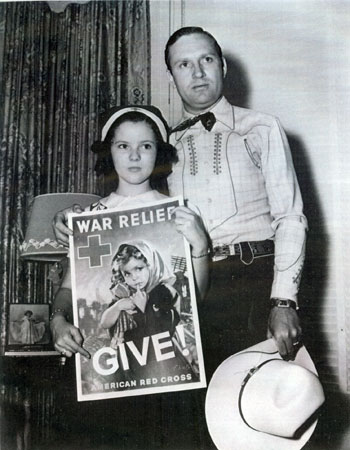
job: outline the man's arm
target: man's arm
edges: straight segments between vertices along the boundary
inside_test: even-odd
[[[275,258],[274,279],[272,288],[271,297],[284,300],[294,300],[297,309],[298,307],[297,297],[303,268],[305,254],[306,226],[302,219],[298,222],[294,220],[286,219],[280,222],[275,233]],[[285,357],[292,357],[298,347],[297,343],[300,341],[302,332],[297,311],[290,307],[284,308],[275,307],[271,309],[268,326],[269,332],[276,340],[280,354]]]
[[[271,127],[268,145],[263,155],[262,164],[271,211],[273,219],[272,226],[275,232],[275,255],[274,278],[271,293],[271,298],[293,301],[298,308],[297,297],[304,262],[307,221],[303,213],[303,204],[299,187],[297,180],[289,147],[285,134],[277,119]],[[284,307],[272,306],[268,324],[268,335],[273,336],[276,341],[281,357],[291,357],[295,354],[296,344],[301,338],[301,328],[297,310],[291,307]]]

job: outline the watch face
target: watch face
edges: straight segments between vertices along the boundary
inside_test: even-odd
[[[278,306],[283,306],[287,307],[290,306],[288,301],[286,300],[280,300],[278,304]]]
[[[274,307],[290,308],[297,309],[297,304],[293,300],[285,299],[280,299],[275,298],[271,299],[271,305]]]

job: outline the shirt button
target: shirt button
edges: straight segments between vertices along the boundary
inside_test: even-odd
[[[212,203],[212,199],[210,198],[208,198],[208,203]]]

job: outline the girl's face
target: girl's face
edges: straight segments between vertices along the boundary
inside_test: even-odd
[[[120,268],[126,283],[131,287],[135,289],[139,288],[140,289],[144,289],[146,286],[150,276],[149,266],[142,260],[131,257],[129,261],[124,265],[123,264]]]
[[[149,188],[150,184],[149,179],[155,164],[157,152],[156,138],[152,129],[146,122],[133,122],[127,121],[120,124],[115,130],[111,145],[111,153],[115,169],[119,177],[119,184],[121,188],[139,186]]]

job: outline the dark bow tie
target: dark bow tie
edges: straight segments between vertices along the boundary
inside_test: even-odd
[[[171,130],[171,134],[172,133],[185,130],[189,128],[198,122],[201,121],[203,125],[206,130],[211,131],[216,121],[215,115],[211,112],[207,112],[186,120]]]

